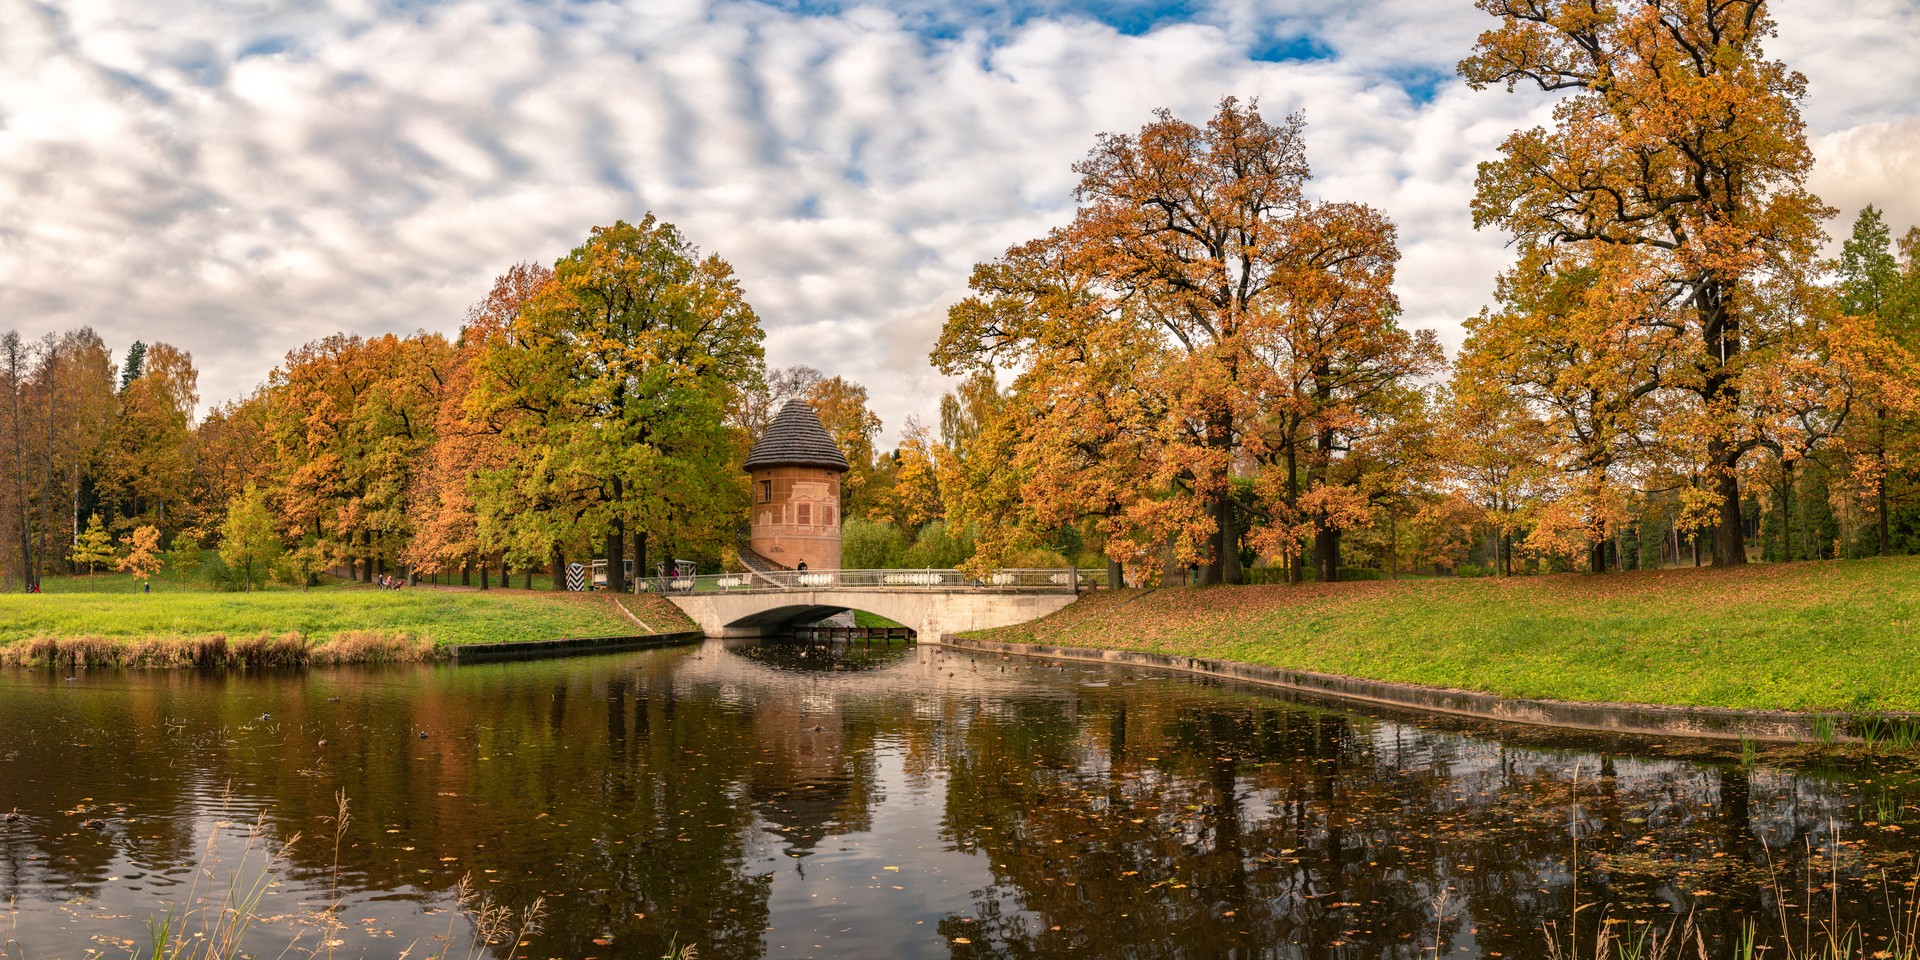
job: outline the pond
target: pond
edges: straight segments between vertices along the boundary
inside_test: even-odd
[[[1183,675],[956,652],[935,646],[708,645],[540,662],[237,673],[174,671],[0,672],[0,816],[0,907],[0,957],[72,958],[146,943],[148,920],[257,892],[247,942],[254,955],[439,956],[650,958],[689,942],[705,957],[1164,957],[1545,957],[1577,913],[1583,952],[1603,924],[1623,936],[1691,921],[1715,955],[1729,955],[1750,918],[1763,945],[1837,918],[1877,940],[1904,922],[1883,887],[1905,902],[1915,870],[1915,781],[1904,766],[1674,743],[1626,742],[1359,713]],[[539,900],[541,931],[489,947],[476,942],[476,899],[457,900],[460,881],[518,916]]]

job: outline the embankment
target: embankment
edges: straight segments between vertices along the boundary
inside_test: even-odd
[[[1201,658],[1319,674],[1533,700],[1659,705],[1757,711],[1920,712],[1920,557],[1706,569],[1473,580],[1444,579],[1288,586],[1183,588],[1095,593],[1049,617],[1013,627],[970,634],[970,639]]]
[[[420,589],[389,591],[345,588],[248,594],[206,593],[0,595],[0,666],[258,666],[419,661],[444,658],[452,648],[486,644],[677,633],[694,628],[668,601],[652,596],[622,597],[618,606],[606,595],[555,594],[505,590],[461,592]]]

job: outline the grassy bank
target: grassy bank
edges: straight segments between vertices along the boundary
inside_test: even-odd
[[[1920,557],[1757,566],[1736,570],[1678,570],[1520,578],[1119,591],[1093,594],[1055,615],[1019,626],[974,634],[985,639],[1138,650],[1207,657],[1310,671],[1532,698],[1795,710],[1920,710]]]
[[[382,661],[431,659],[452,645],[669,632],[693,627],[677,609],[658,596],[621,597],[630,618],[606,595],[560,594],[502,590],[479,592],[348,588],[244,594],[199,592],[0,595],[0,664],[57,663],[149,665]]]

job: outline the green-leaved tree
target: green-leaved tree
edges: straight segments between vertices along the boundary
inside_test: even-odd
[[[230,502],[221,530],[220,556],[230,568],[243,573],[245,591],[250,592],[257,581],[263,584],[270,565],[281,549],[281,542],[275,530],[274,520],[263,496],[257,488],[249,486],[243,495]]]
[[[71,552],[71,558],[76,565],[84,565],[87,569],[90,590],[95,569],[99,565],[113,562],[116,557],[114,542],[97,514],[91,518],[86,530],[77,537]]]

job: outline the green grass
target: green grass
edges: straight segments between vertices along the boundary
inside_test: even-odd
[[[1734,570],[1674,570],[1523,578],[1117,591],[1094,593],[1055,615],[1019,626],[974,634],[982,638],[1193,655],[1364,678],[1488,692],[1512,697],[1794,710],[1920,710],[1920,557],[1757,566]]]
[[[100,637],[116,641],[223,636],[235,638],[296,633],[316,643],[347,633],[369,631],[397,633],[439,646],[577,637],[608,636],[691,629],[690,622],[666,601],[655,597],[621,597],[621,601],[652,630],[645,630],[618,610],[605,594],[558,594],[513,590],[449,591],[415,588],[391,591],[354,587],[239,593],[195,591],[163,592],[157,583],[153,594],[123,592],[0,594],[0,645],[42,638]]]
[[[859,610],[853,611],[856,628],[897,628],[905,626],[887,617]]]

